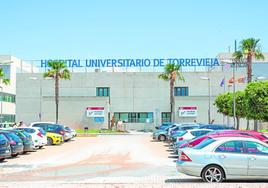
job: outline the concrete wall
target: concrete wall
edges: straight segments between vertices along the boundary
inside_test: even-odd
[[[108,126],[108,111],[112,112],[110,118],[114,112],[154,112],[154,122],[146,124],[140,123],[128,123],[127,126],[130,129],[148,129],[154,127],[156,123],[161,123],[161,112],[170,112],[169,97],[169,83],[165,81],[158,79],[158,73],[138,72],[133,73],[119,72],[98,72],[94,73],[73,73],[70,81],[60,81],[60,98],[59,121],[72,127],[77,128],[81,128],[87,124],[92,128],[103,128]],[[43,80],[42,74],[18,73],[17,76],[17,109],[16,107],[17,120],[23,120],[27,123],[40,120],[39,114],[40,110],[42,115],[41,121],[55,121],[54,80]],[[212,86],[212,101],[211,105],[212,109],[212,119],[215,119],[215,123],[223,123],[223,116],[217,113],[215,106],[213,106],[214,98],[220,93],[224,92],[224,88],[219,86],[221,81],[225,76],[227,80],[231,78],[231,72],[224,73],[222,72],[203,73],[197,72],[188,72],[183,74],[185,78],[185,82],[181,81],[176,82],[175,86],[185,86],[189,87],[189,96],[183,97],[175,97],[176,110],[181,106],[198,106],[198,116],[195,118],[188,118],[186,119],[176,116],[176,121],[191,121],[196,120],[199,122],[207,123],[208,119],[207,113],[208,107],[208,80],[200,80],[200,76],[206,76],[211,78]],[[105,107],[105,123],[98,125],[94,125],[92,121],[84,115],[86,108],[92,106],[101,106]],[[96,87],[110,87],[110,97],[96,97]],[[246,84],[237,84],[237,89],[243,89]],[[241,71],[236,76],[240,77],[244,75]],[[30,77],[35,77],[39,79],[31,80]],[[225,91],[229,90],[226,85]]]

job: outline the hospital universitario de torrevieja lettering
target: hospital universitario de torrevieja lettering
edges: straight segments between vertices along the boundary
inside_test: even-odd
[[[216,58],[170,58],[166,59],[162,58],[148,59],[150,58],[138,59],[125,58],[117,59],[108,58],[106,59],[87,59],[83,60],[79,59],[56,59],[59,61],[63,61],[67,66],[68,67],[73,67],[77,68],[82,67],[163,67],[167,64],[170,63],[174,63],[182,66],[189,67],[207,67],[220,66],[219,60]],[[41,67],[48,67],[48,62],[53,61],[52,59],[45,59],[40,62]]]

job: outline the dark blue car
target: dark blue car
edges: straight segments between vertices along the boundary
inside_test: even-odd
[[[0,134],[0,161],[2,161],[6,158],[9,158],[11,155],[11,150],[9,142],[5,136]]]
[[[15,134],[11,132],[7,131],[0,130],[0,135],[2,135],[6,137],[6,138],[9,142],[11,149],[11,156],[14,157],[15,157],[20,154],[23,153],[23,143],[21,139]]]

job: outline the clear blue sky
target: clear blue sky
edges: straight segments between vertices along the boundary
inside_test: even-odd
[[[228,51],[228,46],[233,46],[234,41],[249,37],[260,38],[264,51],[268,52],[268,0],[262,0],[149,0],[8,0],[0,2],[0,54],[10,54],[23,59],[73,58],[135,58],[204,57],[214,57],[220,52]]]

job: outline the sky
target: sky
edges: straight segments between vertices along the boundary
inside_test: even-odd
[[[234,51],[234,40],[238,41],[250,37],[259,38],[264,52],[268,52],[268,0],[262,0],[183,0],[60,0],[1,0],[0,5],[0,55],[12,55],[24,60],[29,60],[75,58],[83,59],[92,58],[169,58],[214,57],[221,52],[228,52],[229,47]]]

